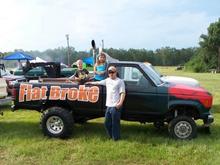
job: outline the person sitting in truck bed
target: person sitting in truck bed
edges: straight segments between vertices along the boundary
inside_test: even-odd
[[[89,75],[87,74],[89,74],[88,70],[84,68],[83,70],[83,62],[80,58],[76,63],[78,68],[74,75],[73,75],[70,77],[68,78],[71,80],[76,81],[80,84],[78,85],[81,85],[88,81],[89,79]]]

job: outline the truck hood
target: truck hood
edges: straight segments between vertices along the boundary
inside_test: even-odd
[[[194,87],[199,87],[200,85],[198,81],[192,78],[185,77],[175,76],[164,76],[160,78],[165,82],[167,82],[171,84],[182,84]]]
[[[175,97],[179,99],[192,100],[197,100],[203,104],[205,106],[203,107],[210,108],[212,106],[212,102],[213,98],[211,94],[208,91],[201,87],[194,87],[182,84],[177,84],[175,85],[170,85],[168,89],[168,91],[169,95]]]

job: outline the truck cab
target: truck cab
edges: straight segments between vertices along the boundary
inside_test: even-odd
[[[158,121],[162,113],[166,111],[168,102],[167,101],[168,97],[168,93],[166,92],[166,88],[161,85],[165,83],[158,77],[154,75],[154,73],[146,69],[144,64],[140,63],[130,62],[118,62],[120,63],[115,63],[109,64],[116,66],[118,73],[119,77],[124,80],[126,88],[126,97],[124,105],[124,112],[122,112],[122,118],[126,118],[126,120],[145,122],[149,122],[155,120],[156,118]]]

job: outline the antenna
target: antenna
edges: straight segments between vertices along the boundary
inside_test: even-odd
[[[102,49],[104,49],[104,38],[102,41]]]

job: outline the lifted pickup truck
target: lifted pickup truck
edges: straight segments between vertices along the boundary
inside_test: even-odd
[[[214,119],[210,112],[212,105],[212,95],[206,90],[199,86],[192,86],[184,84],[164,82],[164,81],[143,63],[135,62],[124,62],[120,61],[118,62],[108,64],[113,65],[117,67],[119,77],[124,80],[126,87],[126,98],[123,106],[122,115],[122,120],[137,121],[142,123],[151,122],[157,127],[161,126],[165,123],[168,123],[168,132],[173,138],[180,139],[191,139],[197,136],[197,128],[195,120],[202,119],[207,129],[214,120]],[[76,83],[68,83],[65,81],[43,81],[45,82],[33,83],[21,83],[15,85],[14,100],[13,109],[33,109],[42,112],[41,126],[44,134],[51,137],[66,137],[70,135],[72,131],[72,124],[75,122],[80,122],[104,116],[105,110],[106,87],[99,85],[79,85]]]
[[[26,81],[25,77],[23,76],[16,76],[12,74],[5,69],[5,65],[4,64],[0,64],[0,77],[4,78],[6,80],[7,86],[7,91],[9,96],[11,96],[12,89],[14,84],[18,82],[22,82]]]

